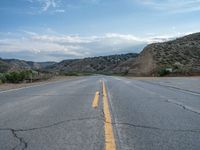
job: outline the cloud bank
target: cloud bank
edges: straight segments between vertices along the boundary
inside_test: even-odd
[[[150,43],[156,42],[160,42],[168,40],[174,38],[174,35],[167,35],[163,36],[153,35],[146,37],[139,37],[129,34],[109,33],[99,36],[86,36],[88,37],[76,35],[42,34],[26,31],[22,34],[2,33],[0,35],[0,57],[4,57],[9,58],[7,57],[21,58],[29,60],[40,61],[59,61],[65,59],[81,58],[94,56],[114,54],[121,53],[136,52],[140,52],[143,48],[145,46]]]

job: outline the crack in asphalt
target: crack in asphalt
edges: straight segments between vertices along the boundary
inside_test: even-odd
[[[11,149],[14,150],[16,149],[18,145],[23,147],[20,149],[24,150],[28,147],[28,143],[25,141],[23,137],[19,137],[16,132],[18,132],[16,130],[12,129],[10,129],[11,132],[14,138],[16,138],[19,142],[20,143],[13,148]]]
[[[19,144],[17,144],[11,149],[14,150],[19,146],[20,146],[22,150],[25,150],[28,146],[28,144],[23,137],[18,136],[17,132],[20,132],[18,130],[10,128],[0,128],[0,131],[10,131],[11,132],[13,137],[19,141]]]
[[[179,102],[168,98],[159,94],[153,92],[155,94],[153,95],[156,95],[166,100],[163,101],[169,103],[170,103],[178,106],[182,108],[183,108],[183,109],[196,114],[200,115],[200,111],[189,106],[183,104]],[[140,86],[141,85],[136,84],[137,86],[148,92],[153,93],[151,92],[153,91],[147,90],[145,90],[144,87]],[[144,82],[146,81],[141,81]],[[150,82],[149,84],[151,84]]]
[[[123,125],[136,128],[150,129],[153,130],[167,131],[172,132],[185,132],[200,133],[200,129],[173,129],[161,128],[152,126],[140,125],[130,123],[120,122],[107,122],[105,119],[104,115],[104,111],[102,110],[100,114],[100,116],[91,117],[81,118],[72,119],[60,121],[55,123],[44,126],[37,127],[33,128],[22,129],[4,128],[0,128],[0,131],[10,131],[12,133],[13,137],[19,141],[19,144],[15,145],[12,149],[12,150],[16,150],[17,147],[21,147],[21,150],[23,150],[27,149],[28,145],[28,143],[24,138],[19,136],[17,133],[18,132],[23,132],[37,130],[53,127],[67,122],[77,121],[90,120],[100,120],[104,122],[104,123],[108,123],[114,125]]]
[[[198,92],[185,89],[173,86],[160,84],[161,83],[154,83],[150,81],[139,80],[139,81],[150,84],[157,85],[162,87],[173,88],[171,89],[176,89],[182,92],[188,92],[189,94],[196,95],[200,95],[200,93]]]
[[[25,132],[30,131],[43,129],[52,127],[68,122],[76,121],[91,120],[100,120],[98,116],[94,117],[79,118],[66,120],[61,121],[51,124],[44,126],[32,128],[22,129],[6,128],[0,128],[0,131],[10,131],[12,133],[13,137],[19,141],[19,144],[16,145],[11,149],[14,150],[19,146],[21,147],[21,150],[25,150],[28,146],[28,142],[26,142],[24,138],[17,135],[17,132]]]
[[[146,129],[159,130],[163,131],[178,132],[187,132],[200,133],[200,129],[172,129],[162,128],[150,126],[140,125],[129,123],[112,123],[110,124],[119,125],[124,125],[137,128],[142,128]]]
[[[176,101],[169,99],[167,99],[164,101],[172,104],[174,104],[183,108],[183,109],[197,114],[200,115],[200,111],[196,110],[193,109],[195,108],[190,107]]]
[[[99,115],[101,116],[103,121],[106,123],[108,123],[114,125],[123,125],[132,127],[137,128],[149,129],[156,130],[166,131],[175,132],[187,132],[200,133],[200,129],[175,129],[161,128],[152,126],[140,125],[130,123],[122,122],[108,122],[106,121],[104,116],[104,112],[102,110],[102,114]]]

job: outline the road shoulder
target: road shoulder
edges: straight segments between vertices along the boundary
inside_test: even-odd
[[[52,78],[48,80],[35,82],[31,83],[19,83],[15,84],[11,83],[0,84],[0,91],[4,91],[8,90],[21,88],[28,87],[41,84],[53,82],[64,80],[66,80],[76,78],[75,76],[59,76]]]

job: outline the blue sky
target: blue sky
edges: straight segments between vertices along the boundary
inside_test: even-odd
[[[200,0],[115,0],[0,0],[0,57],[5,58],[15,58],[36,61],[59,61],[63,59],[68,59],[79,58],[102,55],[114,54],[132,52],[140,52],[144,46],[149,43],[166,41],[173,38],[200,31]]]

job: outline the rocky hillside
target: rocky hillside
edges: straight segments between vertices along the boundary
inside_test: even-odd
[[[167,73],[183,75],[191,75],[200,74],[200,33],[195,33],[175,40],[162,43],[157,43],[151,44],[145,47],[138,57],[135,59],[129,59],[128,61],[124,62],[117,67],[115,69],[116,72],[121,72],[126,71],[128,74],[138,76],[157,76],[167,74]]]
[[[66,73],[74,72],[91,73],[101,73],[108,74],[113,73],[113,69],[123,62],[124,62],[131,58],[135,58],[139,55],[134,53],[131,53],[127,54],[116,55],[104,56],[95,57],[80,59],[68,60],[64,60],[59,63],[53,65],[49,67],[48,66],[48,70],[58,71]]]
[[[34,62],[21,60],[15,59],[1,59],[0,57],[0,73],[7,72],[17,71],[22,70],[27,70],[32,69],[36,70],[38,69],[42,69],[50,65],[52,65],[56,62]]]

